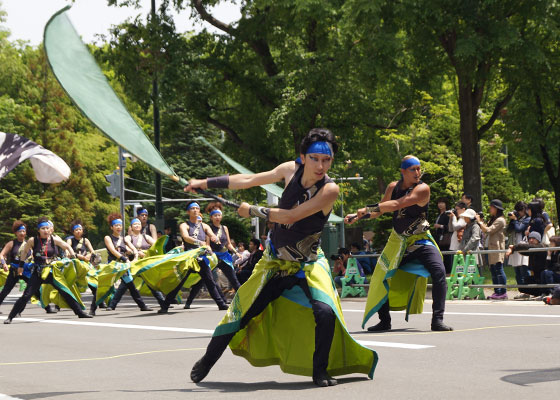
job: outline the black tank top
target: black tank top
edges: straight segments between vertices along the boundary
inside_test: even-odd
[[[12,243],[12,248],[8,256],[8,263],[15,263],[19,261],[20,260],[18,252],[24,242],[20,242],[16,239],[14,239]]]
[[[79,240],[72,236],[71,241],[72,245],[71,243],[72,248],[76,254],[87,255],[88,251],[85,245],[85,238],[83,238],[83,237]],[[81,241],[81,247],[80,245],[78,249],[78,246]]]
[[[55,249],[54,241],[52,236],[50,236],[46,239],[42,239],[38,236],[34,237],[34,242],[33,253],[34,263],[40,265],[46,265],[53,261],[54,257],[58,254],[56,247]]]
[[[276,256],[281,259],[285,260],[302,262],[313,261],[317,260],[317,250],[324,225],[327,222],[330,212],[324,216],[322,210],[294,223],[290,225],[275,223],[274,227],[271,234],[271,242],[276,252]],[[290,209],[309,200],[315,196],[325,184],[333,182],[326,174],[322,179],[309,188],[304,188],[301,184],[301,180],[304,170],[304,166],[298,163],[299,166],[290,182],[285,189],[279,202],[278,207],[282,209]]]
[[[113,236],[114,235],[109,235],[110,238],[115,248],[121,255],[121,256],[126,254],[126,245],[123,238],[121,236],[117,237]],[[108,253],[108,262],[112,261],[117,260],[117,256],[116,258],[109,250]]]
[[[206,234],[202,225],[202,223],[193,223],[189,221],[186,221],[188,228],[188,233],[190,237],[204,242],[206,241]],[[184,247],[186,251],[192,249],[197,248],[200,246],[193,244],[184,241]]]
[[[151,236],[150,226],[151,224],[149,220],[148,220],[145,226],[141,228],[140,234],[145,234]]]
[[[429,229],[429,225],[427,218],[428,204],[421,206],[415,204],[411,206],[400,209],[393,212],[393,228],[398,233],[407,236],[423,233]],[[401,189],[402,179],[396,183],[391,196],[391,200],[395,200],[405,196],[413,190],[417,185],[422,183],[422,181],[406,189]]]
[[[210,244],[211,249],[215,252],[223,252],[227,251],[227,246],[226,248],[227,240],[227,239],[224,227],[222,224],[220,227],[217,227],[212,223],[209,225],[214,234],[218,237],[220,243],[215,243],[211,241]]]

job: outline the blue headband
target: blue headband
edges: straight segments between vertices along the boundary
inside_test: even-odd
[[[38,224],[38,229],[42,228],[43,227],[50,227],[49,223],[47,222],[42,222]]]
[[[198,203],[194,202],[192,204],[191,202],[187,208],[187,212],[188,211],[192,208],[194,207],[198,207],[200,210],[200,207]]]
[[[144,209],[140,209],[137,213],[138,215],[143,214],[149,215],[148,214],[148,213],[147,209],[143,208]]]
[[[72,227],[72,231],[77,230],[75,229],[81,228],[83,229],[82,225],[78,224]]]
[[[411,166],[420,165],[420,161],[416,158],[413,157],[406,160],[402,161],[400,168],[405,170],[411,167]]]
[[[333,156],[333,151],[331,146],[330,143],[323,141],[316,141],[318,142],[313,142],[307,149],[306,154],[314,153],[319,154],[327,154],[325,155]]]
[[[141,223],[141,221],[137,218],[135,218],[131,220],[130,225],[133,225],[135,223]]]
[[[214,210],[210,212],[210,216],[212,216],[216,214],[221,214],[223,213],[219,210]]]
[[[17,231],[26,230],[26,226],[25,225],[21,225],[16,231],[17,233]]]
[[[121,224],[122,226],[122,220],[120,219],[114,219],[113,221],[112,219],[111,226],[113,226],[117,224]]]

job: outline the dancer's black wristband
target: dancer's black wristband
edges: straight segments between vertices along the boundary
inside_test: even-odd
[[[212,188],[228,188],[229,186],[229,175],[224,175],[216,177],[211,177],[207,178],[207,188],[211,189]]]
[[[119,259],[121,261],[125,263],[128,262],[128,258],[126,256],[122,255],[121,256]]]
[[[269,216],[270,208],[263,207],[254,205],[251,205],[249,209],[249,215],[256,217],[262,218],[268,221],[269,220]]]
[[[380,210],[379,203],[374,203],[376,204],[367,205],[366,208],[366,212],[371,214],[372,213],[377,213],[381,212]]]

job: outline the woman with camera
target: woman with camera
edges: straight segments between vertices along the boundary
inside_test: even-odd
[[[495,199],[490,202],[489,212],[490,216],[486,224],[483,220],[481,216],[477,213],[476,218],[482,231],[487,234],[488,246],[488,250],[505,250],[505,233],[506,221],[503,215],[503,206],[501,200]],[[506,276],[503,267],[504,258],[504,253],[493,253],[488,255],[493,284],[506,285]],[[493,293],[488,299],[507,299],[506,288],[495,288]]]

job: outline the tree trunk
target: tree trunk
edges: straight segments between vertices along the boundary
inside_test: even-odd
[[[462,160],[463,174],[464,192],[473,196],[473,200],[472,207],[478,211],[482,210],[482,190],[481,179],[480,156],[480,151],[478,143],[477,116],[478,106],[474,104],[473,97],[472,85],[463,82],[459,76],[459,98],[458,102],[460,118],[460,133]]]

